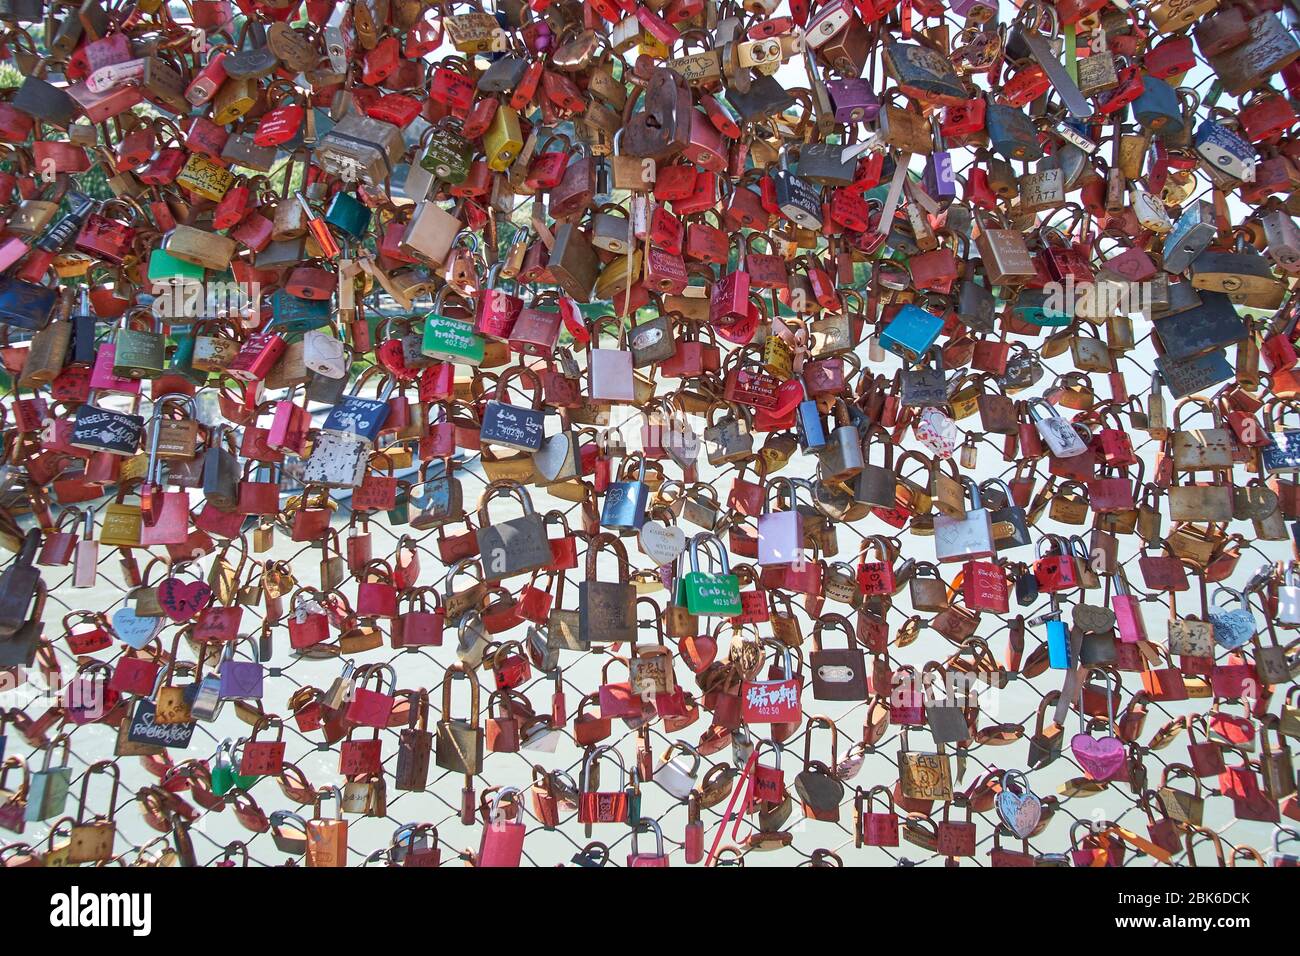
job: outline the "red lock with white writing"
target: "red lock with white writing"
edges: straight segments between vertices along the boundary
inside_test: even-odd
[[[987,610],[999,613],[1007,613],[1009,609],[1009,595],[1005,568],[1000,564],[990,561],[968,561],[963,567],[963,598],[967,607],[971,610]]]

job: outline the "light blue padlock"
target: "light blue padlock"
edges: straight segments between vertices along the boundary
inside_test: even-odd
[[[798,441],[801,449],[805,453],[823,448],[828,440],[824,420],[816,400],[808,398],[806,388],[802,390],[804,395],[797,408],[796,424]]]
[[[1047,644],[1049,657],[1049,667],[1053,669],[1070,669],[1071,659],[1069,643],[1069,631],[1061,616],[1059,598],[1052,594],[1050,617],[1045,623]]]
[[[879,335],[880,345],[910,362],[916,362],[937,340],[943,325],[943,319],[914,304],[903,304],[900,310]]]

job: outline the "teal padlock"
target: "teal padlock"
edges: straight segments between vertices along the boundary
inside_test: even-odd
[[[1035,326],[1054,327],[1069,325],[1072,319],[1063,297],[1043,290],[1024,289],[1019,292],[1012,306],[1012,312],[1016,319]]]
[[[179,375],[201,386],[205,385],[209,376],[208,372],[196,369],[192,365],[196,344],[196,330],[194,325],[175,327],[172,334],[175,346],[167,372]]]
[[[402,525],[409,524],[410,518],[410,500],[409,485],[399,483],[395,495],[394,507],[386,511],[390,525]]]
[[[317,300],[298,298],[283,290],[278,290],[271,295],[272,314],[271,327],[277,332],[284,334],[301,333],[328,325],[333,315],[333,308],[330,299]]]
[[[324,216],[326,223],[358,242],[364,237],[369,228],[373,215],[372,211],[350,193],[339,191],[333,197]]]

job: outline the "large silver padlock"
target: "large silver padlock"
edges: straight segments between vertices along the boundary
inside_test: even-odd
[[[1030,414],[1036,429],[1052,454],[1059,458],[1068,458],[1084,454],[1088,447],[1073,424],[1062,418],[1050,404],[1043,399],[1031,399],[1028,404]],[[1046,409],[1046,413],[1040,413],[1039,408]]]
[[[941,562],[964,561],[992,557],[996,552],[993,540],[991,513],[983,507],[979,487],[970,478],[962,477],[962,484],[971,502],[971,506],[962,517],[951,517],[941,514],[934,517],[934,534],[937,560]]]
[[[1247,644],[1256,636],[1258,629],[1256,620],[1247,603],[1240,592],[1224,587],[1217,587],[1213,595],[1213,603],[1208,607],[1207,616],[1213,627],[1213,637],[1215,642],[1226,649],[1234,650]],[[1225,594],[1241,606],[1234,608],[1226,607],[1219,603],[1219,596]]]
[[[685,741],[678,740],[666,750],[654,772],[653,780],[677,800],[685,800],[696,785],[702,758],[695,748]]]

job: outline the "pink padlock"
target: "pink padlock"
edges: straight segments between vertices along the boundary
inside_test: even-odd
[[[1128,643],[1146,642],[1148,638],[1138,599],[1130,593],[1126,579],[1122,574],[1114,576],[1115,592],[1112,597],[1112,608],[1116,616],[1118,634],[1121,641]]]
[[[398,600],[398,589],[393,583],[393,573],[388,562],[378,559],[367,561],[361,571],[361,582],[358,587],[357,596],[357,615],[364,617],[380,617],[393,618],[397,616]]]
[[[509,820],[501,804],[504,799],[517,797],[519,789],[515,787],[504,787],[493,796],[488,820],[484,827],[477,859],[477,866],[494,868],[518,867],[522,858],[522,849],[527,827],[522,822]]]
[[[662,832],[658,824],[654,819],[642,818],[633,830],[631,851],[627,858],[627,867],[652,867],[665,868],[669,866],[668,856],[665,852]],[[639,851],[638,844],[638,837],[644,828],[650,829],[654,833],[656,841],[656,847],[654,853],[644,853]]]
[[[293,399],[294,388],[290,393],[289,397],[276,403],[272,422],[266,438],[266,444],[271,450],[301,455],[306,446],[307,432],[310,426],[311,420],[306,408],[295,403]]]

